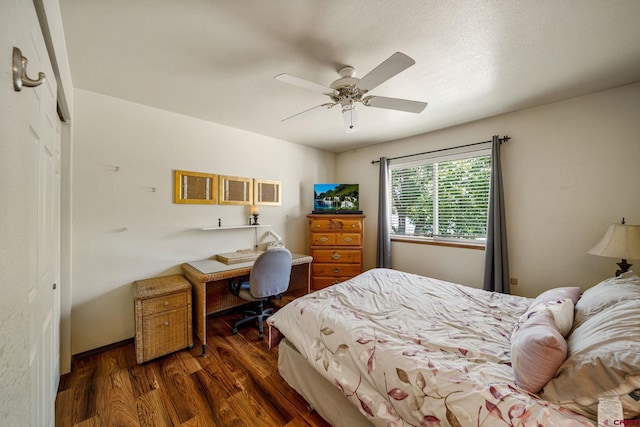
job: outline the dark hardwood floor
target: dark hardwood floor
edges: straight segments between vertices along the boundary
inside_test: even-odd
[[[200,357],[200,345],[140,365],[136,364],[134,344],[129,344],[75,361],[73,372],[62,376],[56,400],[56,427],[121,426],[311,426],[330,426],[315,412],[309,413],[306,402],[277,373],[277,350],[268,350],[266,341],[257,341],[257,328],[248,325],[232,336],[230,324],[241,315],[230,313],[208,318],[208,347],[206,356]]]

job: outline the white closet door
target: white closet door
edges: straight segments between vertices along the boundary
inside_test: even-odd
[[[0,108],[2,112],[0,170],[0,197],[3,203],[0,236],[2,256],[0,267],[8,280],[3,287],[3,295],[10,303],[2,305],[3,341],[3,377],[8,376],[12,384],[7,393],[0,392],[0,406],[7,409],[3,425],[55,426],[54,406],[59,376],[59,312],[60,202],[60,125],[56,108],[57,86],[37,18],[33,3],[22,0],[10,0],[3,4],[3,12],[0,16],[0,64],[3,70],[10,70],[11,56],[14,46],[19,48],[28,60],[27,73],[30,78],[36,79],[40,70],[46,74],[46,82],[35,88],[25,87],[19,92],[14,91],[10,72],[1,72]]]

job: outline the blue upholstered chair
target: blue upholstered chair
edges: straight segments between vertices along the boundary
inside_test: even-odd
[[[237,333],[240,326],[256,320],[258,324],[259,340],[263,340],[264,332],[263,321],[274,313],[272,308],[264,309],[265,302],[284,293],[288,289],[292,265],[292,256],[289,250],[282,248],[268,250],[258,256],[250,272],[249,281],[241,281],[236,284],[230,281],[231,293],[247,301],[256,302],[257,306],[255,311],[244,311],[243,318],[235,323],[232,329],[233,334]]]

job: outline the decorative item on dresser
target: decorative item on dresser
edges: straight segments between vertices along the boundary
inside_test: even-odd
[[[311,290],[318,290],[351,278],[363,272],[364,214],[308,214],[310,230],[309,239],[309,253],[313,258],[311,269]]]
[[[192,308],[191,283],[182,275],[167,276],[142,280],[134,282],[136,331],[135,336],[136,360],[140,363],[189,347],[193,347],[192,320]]]

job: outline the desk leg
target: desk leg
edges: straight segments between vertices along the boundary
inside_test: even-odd
[[[195,331],[196,335],[202,344],[202,355],[204,355],[206,347],[206,283],[199,282],[197,283],[192,283],[192,287],[194,295],[193,296],[194,315]]]

